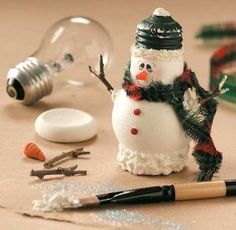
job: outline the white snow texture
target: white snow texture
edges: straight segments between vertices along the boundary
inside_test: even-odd
[[[129,149],[123,145],[119,143],[119,149],[118,153],[117,158],[122,169],[138,175],[168,175],[173,172],[180,172],[184,167],[188,158],[189,147],[187,146],[181,149],[171,152],[167,154],[159,153],[153,154],[140,152]]]

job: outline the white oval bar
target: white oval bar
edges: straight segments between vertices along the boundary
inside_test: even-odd
[[[64,142],[62,143],[79,142],[84,141],[89,139],[96,135],[97,131],[97,124],[94,118],[89,114],[85,112],[76,109],[62,108],[55,109],[49,110],[39,115],[35,122],[35,129],[37,134],[43,138],[50,141],[55,142]]]

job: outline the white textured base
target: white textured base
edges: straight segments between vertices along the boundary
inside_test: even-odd
[[[167,154],[158,153],[154,154],[144,153],[136,151],[131,150],[127,148],[123,145],[119,143],[119,151],[117,157],[117,159],[123,170],[126,170],[134,174],[141,175],[168,175],[172,172],[180,172],[185,165],[188,158],[189,146],[183,148]]]

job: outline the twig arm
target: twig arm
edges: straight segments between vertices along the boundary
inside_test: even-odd
[[[220,82],[218,86],[214,91],[211,96],[200,101],[201,106],[202,105],[204,104],[215,97],[219,96],[229,91],[229,89],[227,88],[222,88],[224,84],[227,79],[227,75],[225,75],[223,79]]]
[[[110,83],[109,83],[105,77],[104,68],[103,57],[104,56],[100,55],[99,63],[100,67],[99,74],[95,71],[93,67],[89,65],[89,71],[99,79],[106,87],[109,92],[112,93],[114,89]]]

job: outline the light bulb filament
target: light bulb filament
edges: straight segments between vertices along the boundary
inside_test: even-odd
[[[61,72],[71,65],[74,61],[74,59],[72,55],[73,54],[67,53],[66,53],[63,58],[62,60],[52,60],[47,67],[48,67],[50,72],[54,74],[53,75],[57,74],[57,73]]]

